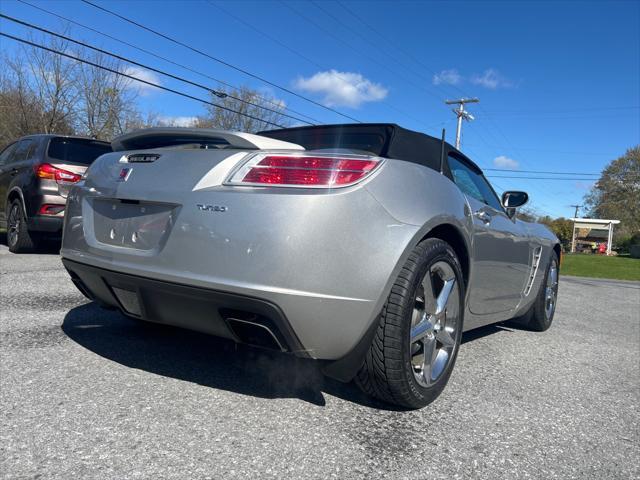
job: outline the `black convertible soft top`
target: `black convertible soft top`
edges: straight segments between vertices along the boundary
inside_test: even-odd
[[[418,132],[406,129],[395,124],[375,123],[361,123],[359,124],[344,124],[309,126],[263,131],[257,134],[264,136],[301,145],[307,150],[326,149],[344,149],[364,151],[382,157],[398,159],[420,164],[439,171],[442,143],[440,139]],[[445,156],[453,152],[456,156],[461,157],[479,171],[481,170],[469,159],[451,145],[445,142]]]

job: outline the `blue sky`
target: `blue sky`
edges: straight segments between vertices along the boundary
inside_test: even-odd
[[[246,1],[94,1],[104,6],[289,89],[363,121],[391,122],[438,136],[441,128],[446,126],[448,140],[453,142],[455,131],[454,115],[442,100],[463,96],[478,96],[482,103],[468,107],[477,119],[464,125],[462,150],[483,167],[505,167],[520,170],[597,173],[611,160],[640,142],[640,1],[509,2],[414,2],[322,1],[314,2]],[[288,107],[325,123],[341,123],[346,119],[159,38],[78,1],[28,1],[232,84],[250,86],[285,102]],[[592,183],[586,180],[559,181],[491,178],[496,189],[527,189],[537,212],[569,217]],[[191,117],[203,114],[202,104],[146,87],[139,98],[140,107],[166,117]],[[214,83],[94,33],[74,26],[69,35],[201,83]],[[1,12],[58,31],[62,21],[15,0],[2,0]],[[200,96],[204,92],[147,72],[136,73],[167,86]],[[26,30],[3,20],[2,31],[26,37]],[[0,39],[3,52],[17,48],[11,40]],[[511,175],[506,171],[486,174]]]

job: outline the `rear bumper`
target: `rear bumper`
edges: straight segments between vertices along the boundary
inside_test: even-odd
[[[66,259],[61,259],[74,283],[83,294],[103,306],[116,308],[126,315],[153,322],[186,328],[248,344],[290,352],[302,357],[309,357],[281,309],[271,302],[247,296],[151,279],[95,267]]]
[[[41,216],[39,215],[28,218],[28,229],[31,231],[44,232],[61,235],[62,230],[63,226],[63,216]]]
[[[194,330],[248,344],[288,352],[302,358],[319,358],[311,354],[313,350],[305,349],[282,310],[274,303],[249,296],[151,279],[135,275],[116,272],[63,258],[62,262],[69,273],[74,284],[86,297],[104,307],[119,309],[123,314],[144,320]],[[322,361],[322,370],[325,375],[343,382],[349,382],[358,371],[373,339],[378,322],[373,322],[356,342],[352,349],[340,358]],[[137,299],[132,310],[131,294]],[[128,293],[122,296],[123,291]]]

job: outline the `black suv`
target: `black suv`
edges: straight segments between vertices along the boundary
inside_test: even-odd
[[[22,138],[6,147],[0,154],[0,229],[7,229],[7,243],[10,251],[17,253],[33,250],[37,247],[37,243],[45,238],[59,238],[61,234],[67,193],[70,186],[79,181],[87,168],[99,155],[112,151],[109,143],[81,137],[50,135],[30,135]]]

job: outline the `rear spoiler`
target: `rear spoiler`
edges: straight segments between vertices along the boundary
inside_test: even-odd
[[[160,127],[139,130],[116,137],[111,143],[113,151],[150,149],[190,143],[206,142],[232,146],[241,149],[272,149],[305,150],[301,145],[253,134],[223,130],[173,127]]]

